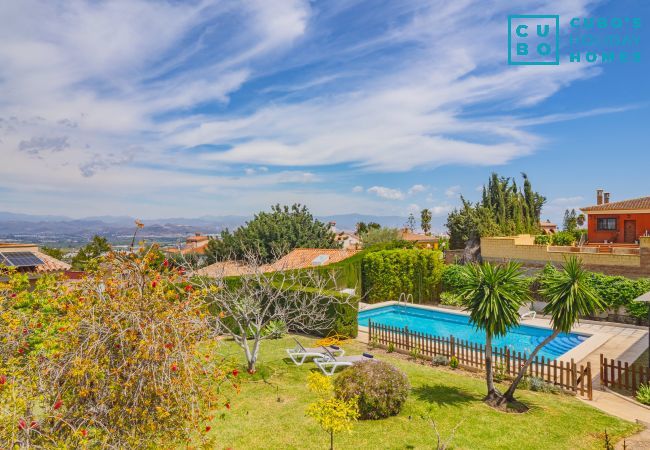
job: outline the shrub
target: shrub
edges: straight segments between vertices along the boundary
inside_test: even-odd
[[[394,352],[395,350],[395,346],[392,342],[388,344],[387,348],[387,352],[390,353]]]
[[[382,361],[366,361],[356,364],[340,374],[334,381],[334,388],[336,397],[343,400],[349,400],[356,397],[359,408],[360,418],[374,420],[388,417],[399,413],[409,393],[410,385],[406,374],[392,365]]]
[[[263,335],[268,337],[272,339],[278,339],[282,337],[287,334],[287,327],[285,322],[281,320],[274,320],[269,322],[266,326],[263,331]]]
[[[457,357],[456,356],[452,356],[449,361],[449,366],[453,369],[457,369],[459,366],[459,361]]]
[[[549,245],[551,241],[551,236],[546,234],[541,234],[543,235],[537,235],[534,240],[534,244],[539,245]]]
[[[368,253],[362,260],[362,285],[367,301],[371,303],[393,299],[397,299],[401,293],[411,294],[416,302],[432,302],[438,300],[439,296],[444,265],[441,252],[433,250],[409,249],[398,249],[396,250],[386,250]]]
[[[420,358],[422,353],[420,348],[417,346],[410,350],[409,354],[412,359],[416,360]]]
[[[450,292],[442,292],[440,296],[440,304],[444,305],[462,307],[463,303],[462,297],[461,297]]]
[[[445,267],[441,278],[442,287],[443,291],[452,292],[456,291],[462,284],[463,282],[461,277],[462,265],[456,264],[452,264]]]
[[[641,384],[638,389],[636,393],[636,399],[641,403],[648,405],[650,405],[650,384]]]
[[[154,263],[155,251],[135,254],[108,254],[98,268],[76,284],[48,276],[38,280],[33,290],[23,286],[23,274],[8,274],[9,282],[0,284],[0,370],[7,377],[0,389],[0,443],[14,442],[19,448],[148,448],[206,439],[205,429],[215,422],[210,411],[226,403],[228,392],[219,386],[225,382],[233,382],[233,365],[215,356],[214,331],[209,322],[206,304],[202,293],[194,289],[178,271]]]
[[[548,383],[541,378],[532,376],[527,376],[521,381],[520,385],[523,389],[527,389],[533,391],[551,393],[559,393],[560,389],[554,384]]]
[[[561,246],[569,246],[573,245],[576,240],[576,235],[572,232],[566,231],[558,232],[552,236],[551,241],[552,245]]]
[[[437,355],[432,358],[432,364],[436,366],[447,365],[449,364],[449,360],[446,356],[442,355]]]

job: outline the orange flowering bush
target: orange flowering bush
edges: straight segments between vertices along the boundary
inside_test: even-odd
[[[125,448],[168,446],[173,442],[211,445],[208,431],[217,423],[208,413],[228,403],[229,386],[236,389],[234,365],[217,355],[205,302],[200,292],[192,289],[183,274],[158,261],[156,251],[142,251],[136,254],[110,254],[98,269],[79,282],[68,283],[49,277],[40,279],[32,292],[19,275],[13,274],[0,288],[0,299],[3,307],[1,320],[7,331],[2,334],[0,379],[0,446],[91,446]]]

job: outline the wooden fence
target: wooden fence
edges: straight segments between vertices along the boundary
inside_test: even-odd
[[[627,362],[623,363],[619,360],[615,360],[606,358],[601,353],[600,358],[600,382],[602,386],[635,392],[640,384],[647,384],[650,380],[650,368],[638,365],[629,365]]]
[[[485,368],[485,345],[457,339],[452,336],[442,337],[409,330],[408,327],[401,328],[375,323],[369,320],[368,329],[370,342],[385,348],[392,345],[396,351],[411,352],[416,348],[418,357],[429,359],[439,355],[449,358],[455,356],[462,367],[481,370]],[[547,382],[555,385],[564,390],[592,399],[592,380],[590,363],[578,366],[573,359],[569,362],[551,360],[547,358],[536,356],[528,369],[528,375],[540,378]],[[506,377],[515,377],[529,356],[524,353],[515,352],[505,347],[493,347],[493,363],[494,371],[499,373]]]

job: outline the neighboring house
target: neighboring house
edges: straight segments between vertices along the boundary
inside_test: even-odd
[[[179,254],[186,255],[190,254],[201,255],[205,254],[209,240],[209,237],[200,233],[195,233],[195,235],[187,238],[184,246],[180,248],[169,248],[165,250],[171,254]]]
[[[361,245],[361,241],[359,236],[353,233],[346,232],[344,231],[336,233],[335,240],[341,244],[343,249],[360,249]]]
[[[37,278],[42,274],[46,273],[67,272],[72,268],[69,264],[54,258],[39,251],[38,247],[33,244],[0,243],[0,265],[14,268],[20,272],[27,273],[31,279]]]
[[[640,236],[650,236],[650,196],[613,202],[610,201],[610,193],[599,189],[596,196],[596,205],[580,208],[588,216],[588,239],[590,244],[600,243],[638,244]]]
[[[557,225],[553,223],[550,222],[550,220],[546,220],[546,222],[541,222],[540,220],[540,227],[543,234],[549,234],[547,235],[555,234],[557,231]]]
[[[327,249],[297,248],[275,262],[270,264],[265,264],[256,268],[250,265],[233,261],[218,262],[196,271],[196,275],[201,275],[213,277],[234,276],[253,273],[251,272],[256,269],[264,273],[300,269],[323,266],[335,263],[351,257],[359,251],[355,249]]]
[[[439,238],[435,236],[428,235],[416,233],[411,232],[408,228],[403,228],[400,232],[400,238],[403,240],[415,243],[416,246],[422,248],[432,248],[437,249],[438,247]]]

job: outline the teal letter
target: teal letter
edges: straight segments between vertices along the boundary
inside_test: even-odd
[[[614,52],[604,52],[606,53],[602,53],[601,58],[602,56],[602,62],[604,63],[608,62],[612,62],[615,60],[615,56]]]
[[[516,28],[516,32],[517,36],[522,37],[527,37],[528,35],[529,34],[525,33],[520,32],[520,29],[526,29],[529,27],[526,25],[520,25]]]
[[[545,43],[542,43],[537,46],[537,51],[539,55],[545,56],[551,53],[551,48],[549,44]]]
[[[587,52],[586,55],[586,61],[589,62],[595,62],[597,59],[597,53],[591,52]]]
[[[528,50],[527,49],[528,45],[525,43],[520,43],[518,44],[517,45],[517,55],[526,55],[528,54]]]
[[[578,52],[570,54],[570,62],[580,62],[580,52]]]
[[[576,28],[580,26],[580,19],[578,18],[572,18],[570,22],[570,24],[572,27],[576,27]]]
[[[541,37],[547,36],[549,33],[550,29],[549,25],[544,25],[544,31],[542,34],[542,25],[537,25],[537,35]]]

